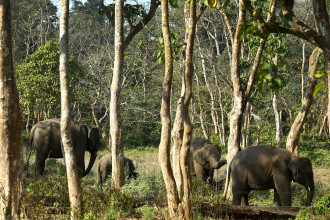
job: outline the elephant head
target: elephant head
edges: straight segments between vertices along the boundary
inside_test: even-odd
[[[214,144],[207,144],[200,148],[195,152],[194,156],[194,160],[198,163],[203,167],[208,170],[213,169],[218,169],[228,162],[225,160],[220,160],[221,155],[221,151],[218,145]]]
[[[314,183],[312,166],[311,162],[307,157],[301,156],[292,156],[291,160],[288,166],[292,174],[292,177],[293,181],[298,183],[302,185],[306,188],[307,192],[307,195],[306,206],[310,206],[314,195]]]
[[[88,129],[86,125],[83,125],[86,130],[87,136],[87,145],[86,150],[90,152],[90,160],[87,168],[83,173],[83,177],[87,175],[91,170],[96,158],[98,149],[98,145],[100,138],[99,132],[99,128],[95,127],[92,127]]]

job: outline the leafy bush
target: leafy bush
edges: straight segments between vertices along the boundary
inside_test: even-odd
[[[330,195],[328,191],[328,194],[327,194],[322,197],[316,202],[314,207],[310,207],[303,209],[301,209],[296,217],[296,220],[300,220],[319,219],[329,219],[330,217]]]

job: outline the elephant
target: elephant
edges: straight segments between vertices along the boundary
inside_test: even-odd
[[[202,138],[196,138],[191,141],[190,155],[191,171],[191,175],[197,177],[198,181],[212,183],[213,179],[214,169],[218,169],[227,163],[225,159],[220,161],[221,155],[221,150],[219,146],[206,139]]]
[[[30,134],[30,140],[31,146],[33,146],[36,152],[36,170],[37,174],[42,175],[44,174],[45,162],[47,158],[63,158],[61,142],[60,125],[60,118],[54,118],[39,122],[32,127]],[[100,139],[99,133],[99,129],[95,127],[88,128],[87,125],[82,125],[76,122],[71,121],[70,123],[73,146],[76,158],[77,166],[82,172],[81,177],[86,176],[91,170],[96,158],[98,149],[98,143]],[[85,151],[89,151],[91,156],[89,162],[87,169],[85,171],[85,160],[84,162]]]
[[[111,153],[108,153],[101,158],[98,164],[97,171],[97,183],[100,185],[102,185],[112,172],[112,157]],[[125,170],[128,166],[128,178],[132,178],[136,179],[138,176],[139,175],[135,170],[137,167],[136,163],[131,160],[131,159],[124,157]]]
[[[291,182],[292,180],[304,186],[307,190],[307,197],[306,206],[310,206],[314,195],[314,185],[312,165],[310,160],[306,157],[302,156],[297,156],[285,149],[271,146],[269,145],[261,145],[257,146],[252,146],[245,149],[240,152],[235,156],[230,164],[228,176],[229,180],[231,175],[233,200],[232,205],[239,205],[248,206],[248,193],[252,190],[274,189],[274,206],[291,206],[291,201],[292,197],[291,190]],[[227,189],[228,187],[229,181],[227,181]]]

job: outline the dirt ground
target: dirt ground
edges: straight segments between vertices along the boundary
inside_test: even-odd
[[[318,169],[318,168],[313,170],[314,174],[314,181],[317,182],[321,182],[328,185],[330,188],[330,169],[326,169],[322,168]]]

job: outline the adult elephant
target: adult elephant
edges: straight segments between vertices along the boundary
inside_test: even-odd
[[[102,185],[105,181],[111,174],[112,170],[112,156],[109,152],[109,154],[104,155],[100,160],[98,164],[97,171],[97,179],[98,177],[97,183]],[[131,159],[124,157],[124,159],[125,171],[127,168],[128,172],[128,178],[132,178],[136,179],[138,175],[138,173],[134,171],[137,167]]]
[[[191,141],[190,155],[191,167],[191,174],[198,177],[196,178],[200,181],[212,183],[213,179],[214,169],[218,169],[228,162],[225,160],[220,160],[221,156],[221,150],[219,146],[206,139],[202,138],[196,138]]]
[[[30,133],[30,141],[31,145],[35,148],[36,154],[36,172],[41,175],[43,175],[45,166],[45,162],[47,158],[63,158],[62,150],[61,146],[60,123],[60,119],[56,118],[53,119],[45,120],[38,123],[33,126]],[[87,175],[90,171],[95,161],[97,153],[98,147],[98,143],[100,138],[99,133],[99,129],[95,127],[88,128],[87,125],[82,125],[78,123],[71,121],[70,128],[71,126],[71,132],[74,150],[76,158],[77,166],[83,172],[81,176],[83,177]],[[85,171],[85,160],[84,162],[85,151],[89,151],[91,155],[90,156],[90,160],[87,168]]]
[[[229,178],[231,175],[233,199],[232,204],[235,205],[248,205],[248,193],[252,190],[274,189],[274,204],[277,206],[291,206],[291,200],[292,196],[291,191],[291,182],[292,180],[304,186],[307,190],[307,197],[306,206],[312,205],[311,204],[314,193],[314,185],[312,165],[309,159],[303,156],[296,156],[288,150],[266,145],[262,145],[260,146],[253,146],[245,149],[237,154],[232,161],[229,168]]]

